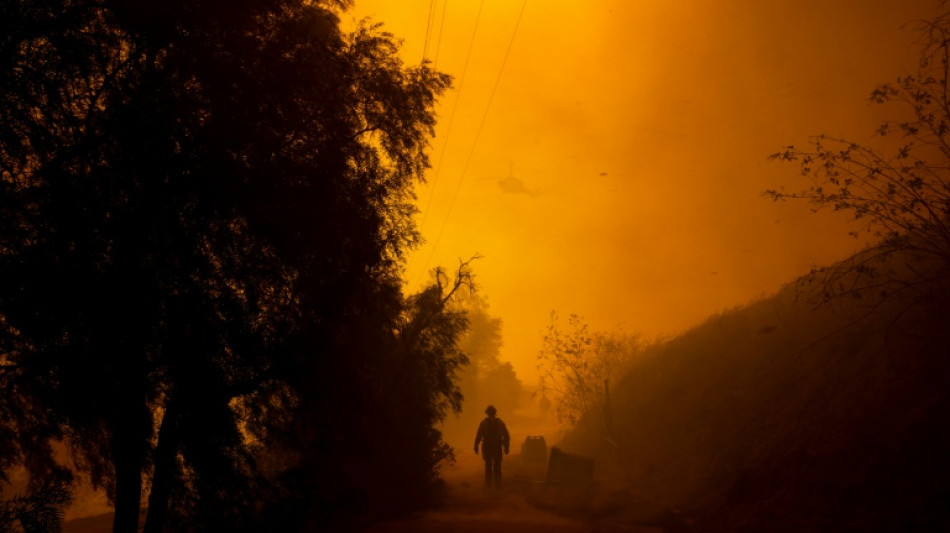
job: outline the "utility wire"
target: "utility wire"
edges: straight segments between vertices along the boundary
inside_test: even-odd
[[[443,0],[443,5],[442,14],[436,44],[435,56],[433,60],[433,68],[437,67],[439,58],[439,54],[441,47],[442,38],[444,30],[444,26],[447,9],[447,0]]]
[[[482,12],[482,8],[485,0],[481,0],[470,39],[467,52],[462,71],[460,76],[458,90],[450,114],[445,137],[439,157],[434,168],[434,173],[430,188],[430,191],[419,227],[422,228],[427,220],[431,204],[439,177],[447,146],[448,146],[454,120],[464,86],[465,79],[469,64]]]
[[[423,64],[426,61],[428,52],[428,48],[430,39],[430,32],[432,24],[433,14],[433,10],[436,0],[430,0],[429,11],[427,17],[427,24],[424,42],[424,46],[422,60]]]
[[[451,215],[472,159],[479,139],[491,107],[495,95],[501,79],[524,13],[528,0],[524,0],[517,19],[497,76],[481,119],[470,150],[462,170],[461,175],[443,222],[424,265],[422,274],[424,274],[432,258],[439,243],[446,226]]]

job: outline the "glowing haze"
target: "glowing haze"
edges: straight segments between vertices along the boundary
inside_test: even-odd
[[[918,50],[912,23],[935,13],[936,0],[777,0],[765,2],[749,0],[573,0],[359,0],[347,17],[370,17],[404,40],[404,61],[417,64],[424,57],[455,78],[455,88],[440,102],[440,120],[430,153],[433,166],[418,194],[420,228],[426,241],[410,258],[406,274],[410,289],[417,288],[436,265],[452,270],[461,258],[483,255],[474,267],[480,289],[504,324],[504,354],[529,386],[535,378],[535,357],[551,311],[581,314],[596,329],[622,328],[651,338],[676,334],[716,312],[770,294],[808,269],[844,257],[860,245],[846,235],[844,217],[811,214],[805,205],[771,203],[760,195],[765,188],[796,184],[797,170],[765,159],[785,144],[804,144],[810,135],[826,133],[864,141],[891,109],[874,107],[867,101],[872,87],[914,69]]]

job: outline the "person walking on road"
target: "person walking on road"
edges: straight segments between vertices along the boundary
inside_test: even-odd
[[[497,411],[494,406],[489,405],[484,412],[488,415],[480,424],[476,435],[474,448],[476,455],[479,451],[479,445],[482,445],[482,453],[485,463],[485,484],[486,488],[492,487],[501,488],[501,473],[502,451],[507,456],[510,448],[510,437],[507,427],[501,419],[496,417]]]

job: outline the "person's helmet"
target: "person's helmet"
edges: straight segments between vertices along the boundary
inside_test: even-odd
[[[493,405],[489,405],[484,412],[490,416],[494,416],[495,415],[497,411],[496,409]]]

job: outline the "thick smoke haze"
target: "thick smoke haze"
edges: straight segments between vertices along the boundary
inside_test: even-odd
[[[939,5],[933,1],[662,1],[526,2],[477,1],[362,0],[348,16],[370,17],[404,40],[404,60],[416,64],[424,57],[455,78],[455,89],[442,99],[427,184],[418,190],[420,228],[426,241],[410,258],[406,276],[412,289],[426,279],[426,271],[440,264],[449,268],[478,252],[476,275],[493,313],[504,321],[503,356],[529,385],[535,377],[535,356],[551,309],[580,314],[599,330],[620,327],[652,337],[674,335],[716,312],[772,293],[800,273],[843,257],[862,246],[842,232],[846,217],[813,214],[801,204],[776,205],[760,196],[764,189],[796,184],[797,168],[767,161],[767,156],[788,144],[805,144],[810,135],[825,133],[866,141],[889,109],[868,103],[871,89],[915,68],[918,47],[913,22],[933,15]]]
[[[10,1],[0,11],[0,185],[0,525],[0,531],[155,533],[332,531],[373,533],[650,531],[674,533],[789,531],[949,531],[950,415],[950,142],[950,11],[946,0],[312,0]]]

